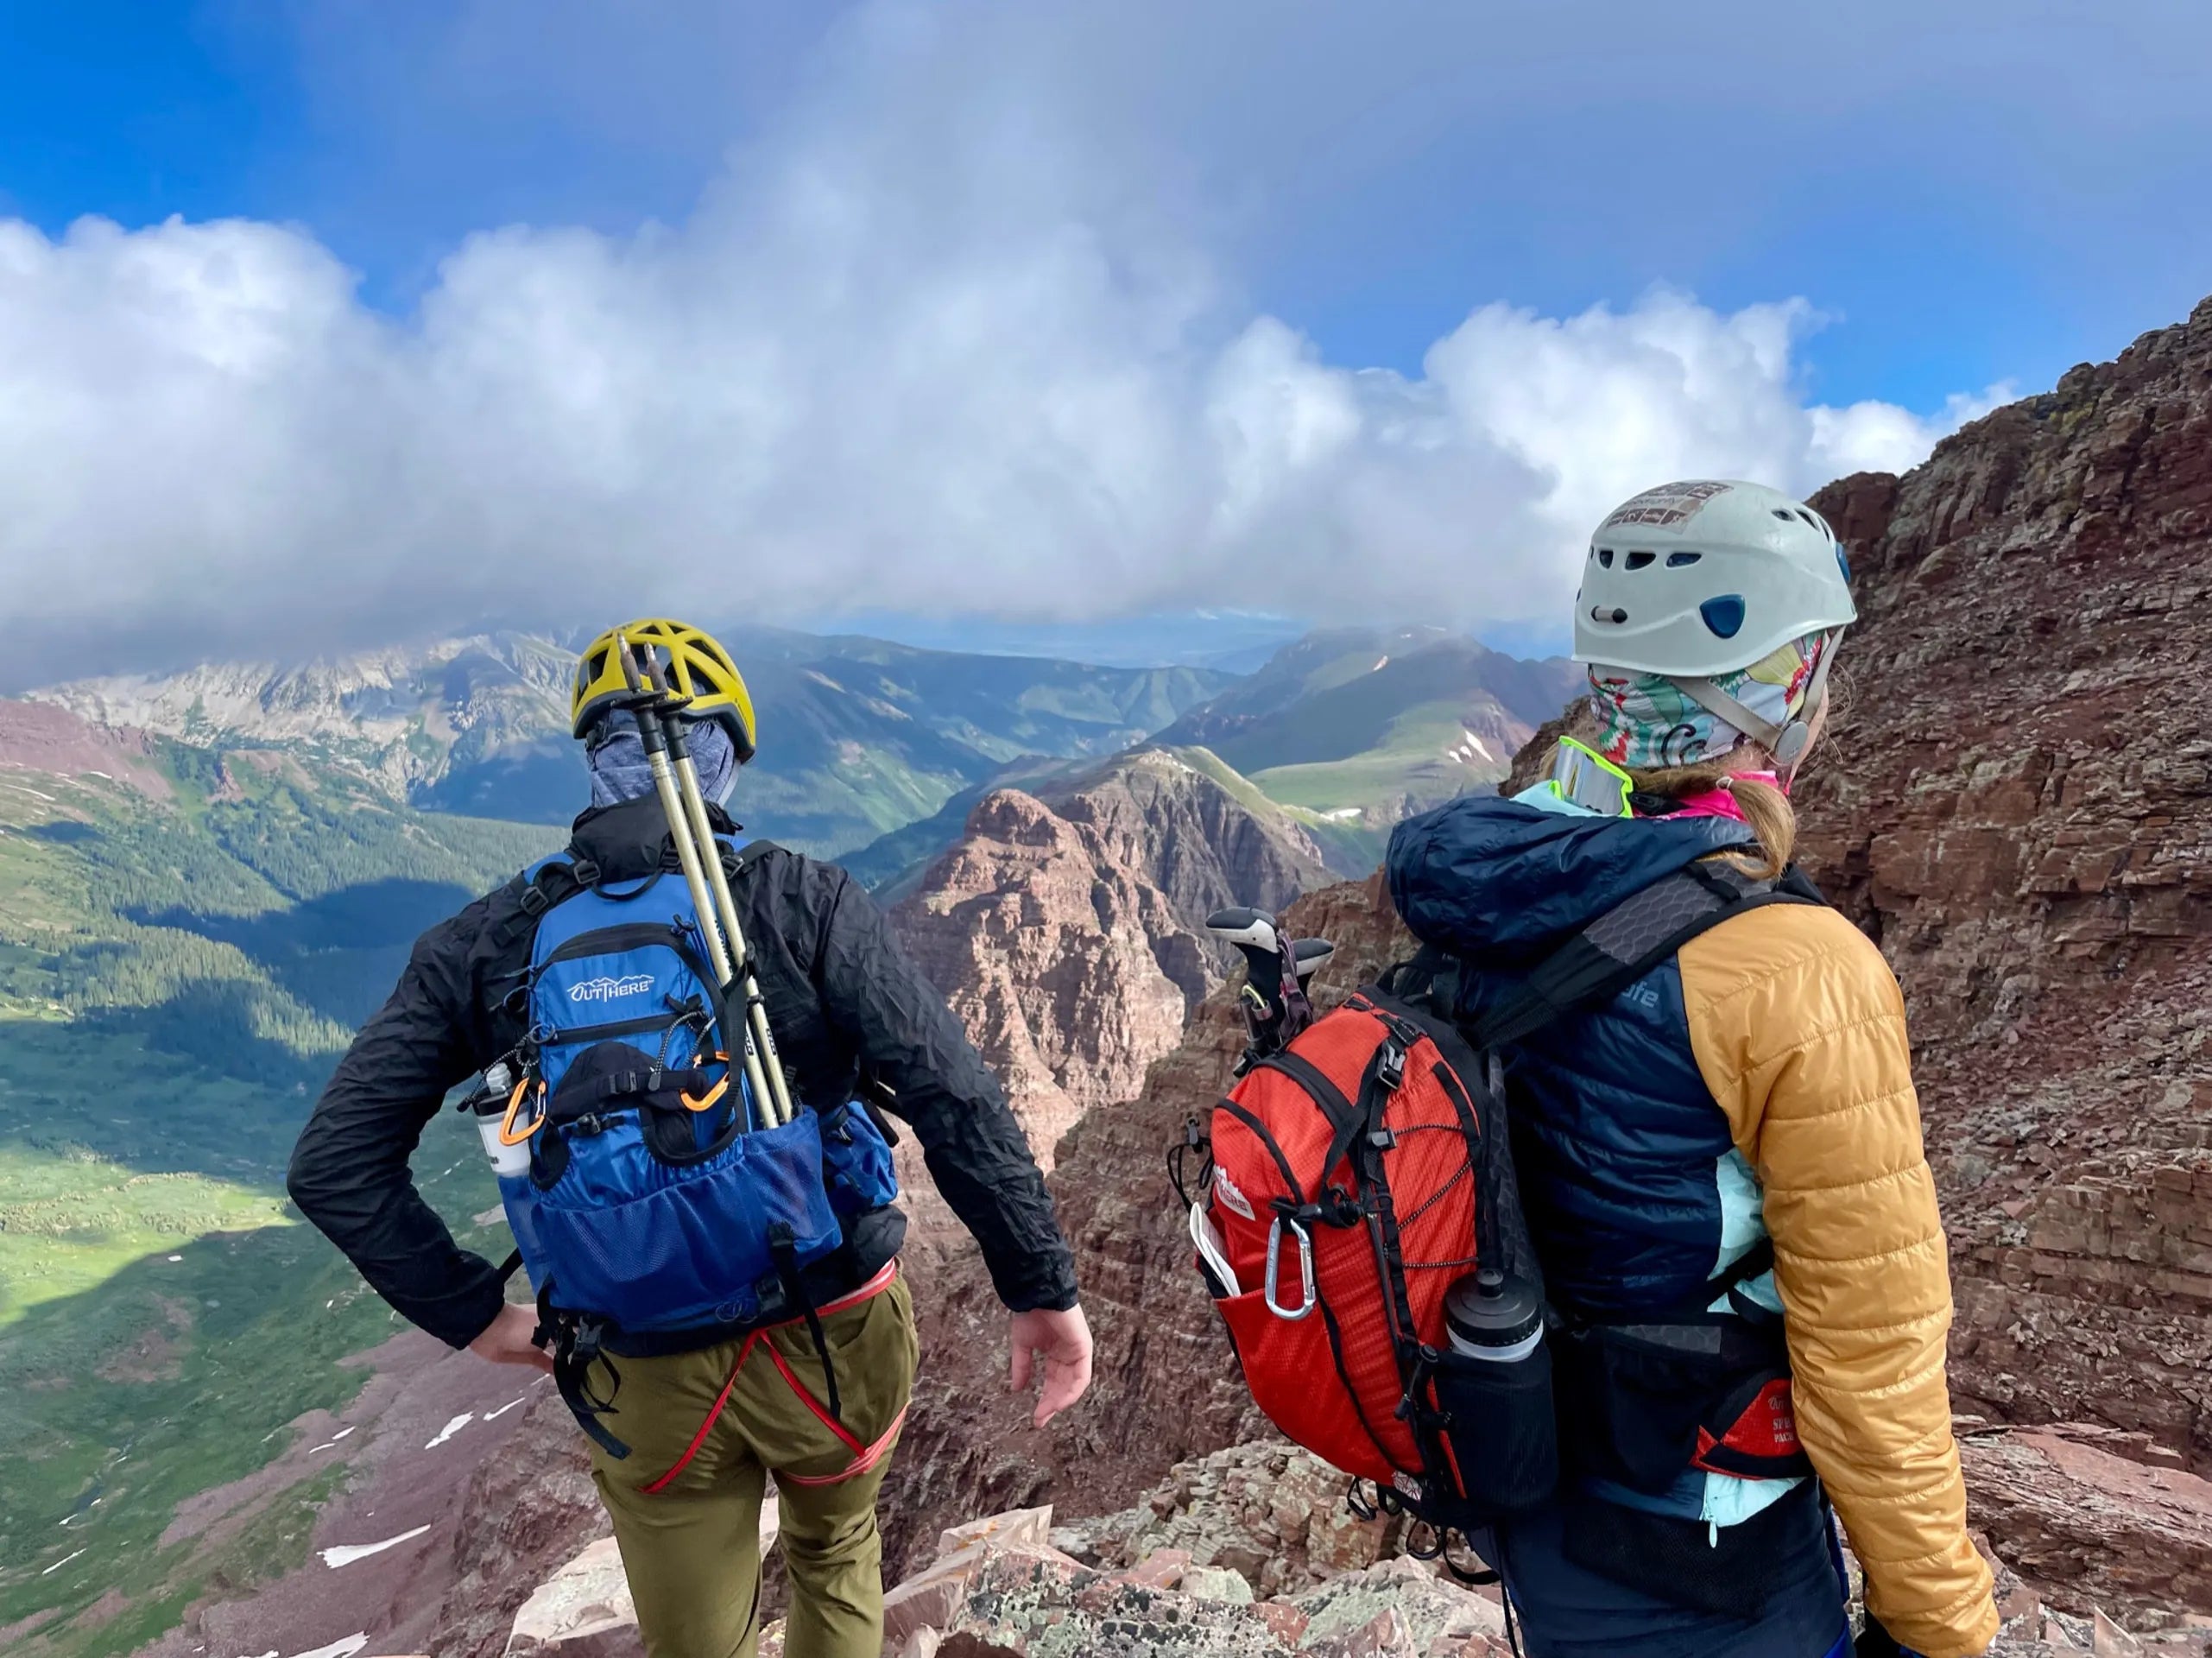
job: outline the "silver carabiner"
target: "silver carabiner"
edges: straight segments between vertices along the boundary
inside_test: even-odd
[[[1269,1313],[1291,1323],[1304,1319],[1317,1309],[1318,1299],[1311,1235],[1302,1222],[1278,1214],[1271,1224],[1266,1255],[1263,1301]],[[1280,1254],[1282,1235],[1286,1225],[1297,1235],[1303,1302],[1295,1309],[1284,1307],[1278,1300]]]

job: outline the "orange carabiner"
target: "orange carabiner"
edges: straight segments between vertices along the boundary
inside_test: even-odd
[[[729,1085],[729,1079],[726,1072],[724,1077],[715,1083],[704,1097],[696,1099],[686,1094],[679,1095],[684,1105],[694,1113],[705,1111],[716,1104],[726,1092]]]
[[[500,1141],[502,1145],[511,1146],[523,1143],[539,1130],[544,1121],[542,1104],[527,1129],[517,1134],[514,1127],[516,1114],[529,1085],[529,1079],[526,1077],[516,1084],[509,1102],[500,1130]],[[543,1086],[540,1083],[540,1092],[542,1101]]]
[[[726,1067],[724,1074],[702,1098],[695,1099],[687,1094],[679,1093],[679,1098],[686,1107],[694,1113],[705,1111],[716,1104],[727,1091],[730,1079]],[[728,1054],[717,1052],[711,1056],[713,1060],[724,1063],[727,1066]]]

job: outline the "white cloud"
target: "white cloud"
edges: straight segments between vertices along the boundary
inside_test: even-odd
[[[88,219],[54,240],[19,222],[0,222],[0,571],[17,672],[48,675],[243,649],[277,655],[495,620],[573,624],[655,604],[786,617],[858,608],[1060,620],[1204,603],[1519,623],[1564,606],[1586,528],[1616,499],[1673,475],[1747,476],[1804,490],[1852,467],[1908,465],[1978,403],[1926,419],[1888,404],[1807,405],[1793,350],[1817,317],[1794,298],[1722,314],[1670,290],[1563,319],[1485,304],[1429,351],[1419,378],[1330,363],[1291,325],[1237,310],[1233,279],[1183,212],[1167,212],[1040,102],[970,107],[942,94],[901,96],[914,14],[901,12],[850,41],[847,76],[745,150],[686,223],[616,237],[580,229],[508,227],[464,242],[411,315],[394,320],[364,308],[344,266],[302,229],[240,221],[124,230]]]

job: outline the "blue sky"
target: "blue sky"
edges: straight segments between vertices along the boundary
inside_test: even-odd
[[[544,520],[485,498],[496,472],[517,493],[572,471],[586,428],[664,455],[724,420],[779,467],[741,489],[704,436],[679,484],[626,465],[559,515],[623,547],[719,530],[838,573],[771,596],[786,617],[932,609],[1065,624],[1100,608],[1246,604],[1239,566],[1312,533],[1305,571],[1387,538],[1415,579],[1442,570],[1453,514],[1480,514],[1488,558],[1563,561],[1566,524],[1643,465],[1759,466],[1796,487],[1853,464],[1899,464],[2002,386],[2027,391],[2187,312],[2212,279],[2212,7],[2163,1],[1789,8],[1722,3],[1080,4],[596,4],[593,0],[218,0],[199,6],[82,0],[0,9],[0,212],[38,233],[37,271],[0,297],[0,362],[11,319],[43,372],[143,413],[153,364],[191,360],[157,401],[199,411],[193,425],[258,434],[153,480],[139,454],[40,457],[41,567],[75,547],[156,579],[220,561],[222,604],[254,591],[331,642],[402,619],[410,581],[452,582],[452,604],[479,607],[549,534]],[[774,362],[787,390],[733,414],[725,388],[602,407],[441,478],[405,432],[521,396],[515,433],[577,383],[579,339],[608,395],[684,364],[705,328],[731,364]],[[1791,403],[1729,408],[1681,442],[1620,446],[1618,412],[1589,439],[1569,421],[1577,382],[1669,351],[1691,386],[1731,364]],[[207,344],[206,271],[250,269],[256,326],[288,342],[274,377]],[[302,471],[275,434],[320,431],[328,497],[276,512],[269,480]],[[1524,626],[1552,600],[1488,582],[1454,608],[1475,622]],[[1396,436],[1445,407],[1468,446],[1449,479],[1406,470],[1438,443]],[[343,595],[290,577],[300,546],[338,539],[362,573]],[[611,365],[597,337],[657,305],[665,327]],[[1201,477],[1159,476],[1227,421],[1234,452]],[[1059,405],[1071,412],[1052,452],[995,450]],[[180,497],[118,520],[111,477]],[[168,564],[132,561],[149,523],[183,522]],[[401,475],[442,504],[379,517]],[[1806,435],[1771,451],[1744,435],[1786,414]],[[453,394],[493,351],[537,354]],[[89,213],[133,234],[112,245],[69,228]],[[151,269],[167,298],[150,312],[123,276]],[[886,448],[927,454],[899,479],[875,463]],[[364,413],[403,374],[420,378],[381,416]],[[978,526],[1006,523],[1006,544],[970,557]],[[1665,402],[1637,405],[1630,423],[1689,419]],[[54,345],[56,294],[85,333]],[[1842,438],[1817,411],[1868,405]],[[1656,289],[1696,313],[1646,315]],[[245,225],[183,240],[161,225]],[[1513,375],[1550,388],[1522,408]]]

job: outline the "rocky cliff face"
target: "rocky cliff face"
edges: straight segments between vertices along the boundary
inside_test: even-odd
[[[1949,440],[1911,476],[1849,478],[1817,497],[1852,549],[1863,617],[1842,656],[1844,693],[1829,753],[1801,794],[1807,863],[1837,901],[1880,942],[1902,980],[1912,1018],[1929,1147],[1943,1187],[1959,1296],[1953,1380],[1963,1405],[2032,1421],[2088,1413],[2180,1452],[2199,1472],[2212,1464],[2208,1309],[2212,1309],[2212,712],[2198,689],[2212,661],[2212,301],[2184,324],[2143,337],[2114,363],[2073,370],[2053,392],[1998,411]]]
[[[893,914],[901,934],[1004,1085],[1035,1149],[1048,1168],[1060,1137],[1091,1109],[1134,1098],[1152,1065],[1178,1045],[1187,1016],[1218,978],[1220,964],[1202,928],[1207,912],[1236,902],[1278,908],[1326,877],[1314,845],[1290,819],[1236,795],[1217,779],[1172,752],[1147,750],[1052,789],[1046,801],[1011,789],[988,795],[971,813],[965,835]],[[911,1149],[904,1166],[919,1235],[939,1236],[948,1224]]]
[[[1051,1187],[1075,1254],[1097,1342],[1097,1382],[1090,1402],[1042,1436],[1028,1428],[1027,1406],[1004,1395],[1004,1315],[977,1261],[955,1260],[919,1300],[924,1326],[925,1364],[916,1405],[884,1497],[892,1562],[945,1524],[972,1514],[1050,1499],[1071,1515],[1097,1514],[1128,1501],[1179,1460],[1251,1438],[1262,1427],[1241,1385],[1229,1351],[1191,1268],[1184,1215],[1166,1180],[1163,1152],[1223,1092],[1245,1039],[1231,994],[1223,986],[1201,1004],[1183,1039],[1155,1065],[1131,1103],[1086,1116],[1063,1140]],[[1284,924],[1299,936],[1327,936],[1339,946],[1315,984],[1318,999],[1333,1003],[1412,946],[1381,895],[1379,880],[1329,887],[1288,907]]]

